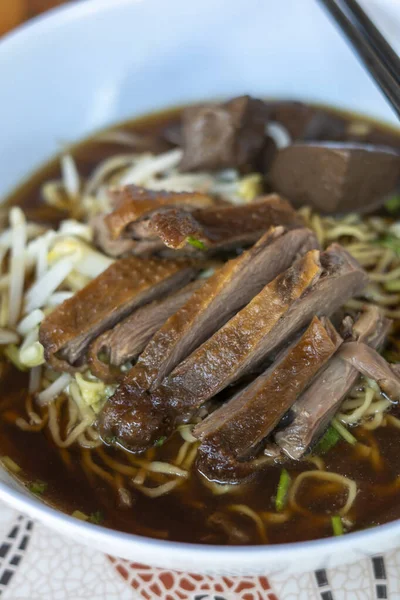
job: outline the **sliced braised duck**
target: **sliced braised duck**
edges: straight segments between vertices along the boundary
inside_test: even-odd
[[[152,339],[141,356],[136,366],[129,374],[130,379],[138,379],[144,386],[157,387],[165,377],[169,375],[174,368],[239,310],[249,302],[262,288],[278,274],[288,268],[296,257],[319,245],[315,236],[310,230],[304,228],[288,231],[281,227],[277,227],[270,230],[251,248],[238,257],[227,262],[204,282],[202,286],[178,312],[171,317]]]
[[[353,387],[359,377],[359,371],[348,361],[343,359],[342,352],[345,356],[347,343],[344,343],[337,353],[309,387],[293,406],[291,410],[292,416],[291,423],[275,434],[275,440],[287,456],[294,459],[300,459],[315,442],[321,437],[344,398]],[[379,349],[384,343],[391,325],[390,321],[382,316],[378,308],[373,307],[361,315],[354,325],[352,334],[353,340],[367,344],[373,348]]]
[[[303,335],[294,341],[269,368],[249,385],[195,427],[193,434],[201,440],[197,464],[199,469],[208,479],[223,482],[235,482],[241,477],[237,470],[237,462],[243,461],[254,455],[262,442],[270,433],[323,366],[338,348],[342,340],[328,319],[319,319],[315,317]]]
[[[291,265],[295,257],[319,245],[313,233],[304,228],[287,231],[280,227],[270,229],[257,244],[236,258],[227,262],[213,275],[206,280],[202,286],[177,313],[171,316],[164,325],[153,337],[133,368],[126,377],[124,382],[106,405],[101,418],[103,430],[108,437],[112,437],[114,428],[121,430],[119,421],[132,419],[129,410],[137,400],[136,395],[143,395],[143,391],[151,387],[156,388],[161,382],[177,365],[221,327],[239,310],[249,302],[266,284]]]
[[[288,202],[276,194],[266,195],[248,204],[239,206],[216,206],[191,212],[178,208],[171,208],[158,211],[152,216],[149,228],[167,247],[177,249],[195,247],[205,250],[226,250],[242,246],[247,246],[257,241],[270,226],[280,225],[290,227],[298,227],[303,225],[303,221],[296,213]]]
[[[392,401],[397,402],[400,400],[400,379],[395,371],[385,359],[373,348],[365,343],[357,342],[350,342],[345,345],[341,354],[341,357],[348,362],[366,377],[376,381],[380,388]]]
[[[212,170],[235,167],[241,169],[252,164],[260,153],[265,141],[265,126],[268,119],[268,110],[266,105],[263,101],[247,96],[241,96],[224,103],[211,103],[188,107],[184,110],[182,120],[182,144],[184,153],[180,168],[187,171],[204,170]]]
[[[192,261],[183,260],[141,259],[134,256],[116,261],[107,269],[71,298],[65,301],[46,317],[40,326],[39,338],[44,347],[46,360],[57,370],[68,371],[82,362],[88,346],[92,340],[124,318],[136,308],[185,285],[193,278],[198,269]]]
[[[204,280],[198,280],[191,283],[174,293],[164,298],[154,301],[139,308],[120,322],[113,328],[100,335],[92,344],[88,353],[88,361],[91,372],[96,376],[104,381],[113,382],[118,381],[124,375],[118,367],[137,358],[157,331],[158,331],[171,315],[175,314],[204,283]]]
[[[105,221],[114,217],[114,212],[105,217],[96,217],[94,224],[96,235],[96,243],[107,253],[114,256],[121,252],[129,252],[138,255],[149,255],[173,249],[185,254],[204,256],[205,251],[226,251],[248,246],[256,242],[270,226],[281,225],[291,227],[300,227],[304,223],[288,202],[275,194],[271,194],[246,205],[238,206],[227,204],[220,204],[200,209],[167,205],[154,210],[127,225],[124,218],[115,217],[113,225],[115,233],[120,232],[120,237],[114,239]]]
[[[167,206],[176,206],[185,207],[189,210],[207,208],[215,204],[215,201],[208,195],[198,192],[181,192],[159,191],[150,190],[136,185],[128,185],[112,189],[110,192],[115,208],[112,212],[105,216],[104,219],[113,239],[117,239],[124,233],[127,228],[150,214],[157,209]]]
[[[367,283],[367,275],[357,262],[341,247],[335,243],[323,254],[314,249],[298,260],[288,269],[279,275],[270,283],[244,308],[238,313],[176,368],[164,384],[165,390],[170,387],[174,398],[174,406],[182,405],[182,411],[196,408],[242,376],[258,367],[268,356],[300,329],[307,324],[314,315],[330,315],[349,298],[362,290]]]
[[[129,377],[108,402],[102,418],[103,431],[121,438],[125,436],[123,443],[132,449],[142,449],[167,433],[175,420],[189,418],[208,400],[239,378],[260,366],[269,355],[309,322],[314,315],[329,315],[339,308],[347,299],[360,292],[367,283],[367,275],[357,262],[339,245],[335,244],[322,254],[315,250],[310,251],[263,288],[249,303],[180,364],[174,370],[151,395],[141,394],[136,382]],[[145,432],[140,421],[148,412],[152,414],[153,425],[159,420],[156,428],[150,435],[148,426]],[[131,412],[132,404],[136,405]]]
[[[311,142],[309,143],[295,143],[278,151],[270,167],[267,177],[273,190],[285,196],[296,206],[310,205],[317,210],[326,213],[366,212],[384,203],[388,195],[397,189],[400,183],[400,153],[390,148],[345,142]]]
[[[96,216],[92,222],[96,244],[107,254],[111,256],[120,256],[131,254],[142,256],[147,256],[157,253],[165,247],[163,242],[149,229],[148,217],[155,211],[166,206],[178,206],[183,207],[188,211],[212,206],[215,202],[210,196],[197,192],[177,192],[155,191],[134,185],[127,185],[122,187],[111,189],[110,194],[114,209],[110,214]]]
[[[138,246],[138,242],[131,238],[123,236],[117,239],[113,239],[104,219],[104,215],[98,215],[91,220],[91,225],[93,230],[94,244],[107,255],[115,258],[127,256],[133,254],[145,256],[153,254],[162,249],[164,245],[160,240],[156,240],[156,244],[153,242],[148,243],[142,251]]]

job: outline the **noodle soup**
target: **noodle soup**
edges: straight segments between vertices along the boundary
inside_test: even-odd
[[[120,260],[109,248],[107,253],[95,233],[95,220],[119,208],[110,201],[109,189],[131,184],[153,192],[199,193],[218,199],[222,207],[247,205],[274,188],[264,177],[271,149],[247,169],[228,164],[217,169],[181,168],[182,150],[181,110],[176,110],[129,122],[84,141],[50,163],[17,191],[2,214],[0,295],[0,454],[3,465],[44,501],[73,516],[122,531],[163,539],[211,544],[273,544],[339,535],[384,523],[400,517],[400,467],[394,450],[398,442],[400,423],[397,399],[389,396],[373,378],[360,375],[322,431],[299,460],[276,451],[275,443],[293,418],[289,408],[270,433],[241,464],[251,461],[251,472],[236,480],[207,477],[198,466],[202,440],[196,433],[199,424],[253,382],[265,368],[273,368],[280,355],[274,352],[256,369],[236,379],[205,402],[190,417],[179,419],[147,448],[137,453],[120,435],[108,434],[101,422],[105,404],[113,399],[125,377],[140,361],[156,331],[148,335],[141,353],[124,361],[105,379],[96,376],[86,358],[74,362],[59,352],[56,359],[73,363],[65,370],[54,367],[40,331],[47,319]],[[337,242],[368,273],[368,286],[345,302],[331,319],[346,342],[346,337],[337,323],[348,316],[354,321],[367,306],[379,306],[381,314],[393,322],[381,351],[391,366],[399,361],[400,293],[400,263],[399,198],[392,194],[382,206],[367,214],[326,215],[307,205],[297,207],[295,219],[314,232],[322,252]],[[308,136],[308,140],[351,141],[400,148],[400,134],[356,115],[294,103],[267,103],[274,126],[266,130],[277,150],[289,140],[301,139],[307,125],[316,114],[322,124]],[[188,260],[196,264],[194,293],[219,270],[252,247],[242,241],[207,253],[207,240],[189,235],[193,253]],[[188,258],[156,248],[139,261],[163,260],[170,265]],[[146,304],[163,301],[163,296],[151,297]],[[102,335],[119,324],[114,322],[102,330]]]

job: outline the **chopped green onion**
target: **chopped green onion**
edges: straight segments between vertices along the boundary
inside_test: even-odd
[[[194,247],[201,250],[205,250],[206,249],[206,245],[200,240],[192,236],[188,236],[186,240],[187,242],[188,243]]]
[[[342,521],[340,516],[332,516],[331,519],[332,528],[334,536],[340,536],[344,534],[345,533]]]
[[[286,502],[288,491],[290,487],[291,481],[291,477],[286,469],[282,469],[278,485],[275,503],[276,510],[281,511],[284,509]]]
[[[160,438],[155,441],[154,445],[157,447],[161,447],[163,445],[167,438],[167,436],[161,436]]]
[[[92,512],[89,518],[89,521],[94,524],[101,524],[104,520],[104,515],[99,511],[97,511],[93,513]]]
[[[337,430],[331,425],[330,425],[323,436],[318,442],[313,450],[313,454],[319,455],[322,454],[326,454],[329,450],[335,446],[337,442],[341,439],[341,436]]]
[[[383,246],[392,250],[399,256],[400,256],[400,239],[397,237],[393,235],[387,235],[375,242],[378,245]]]
[[[1,459],[2,464],[11,472],[16,474],[20,472],[21,471],[21,467],[13,460],[9,457],[4,455]]]
[[[387,200],[386,204],[385,202],[385,207],[389,213],[394,214],[400,211],[400,195],[396,195]]]
[[[40,481],[36,481],[27,486],[30,492],[36,495],[40,495],[44,494],[48,486],[49,485],[45,482]]]
[[[347,428],[342,425],[336,418],[333,418],[331,422],[332,425],[344,440],[353,445],[357,443],[357,439],[349,432]]]
[[[88,515],[78,510],[75,510],[72,514],[71,516],[80,520],[84,521],[88,521],[89,519]]]

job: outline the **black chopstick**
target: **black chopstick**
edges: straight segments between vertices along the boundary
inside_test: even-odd
[[[400,80],[400,58],[387,41],[356,0],[342,0],[343,5],[347,8],[353,19],[358,23],[359,27],[363,29],[365,34],[373,45],[375,49],[381,56],[382,60],[384,60],[393,77],[397,78],[397,80]]]
[[[377,36],[375,36],[375,42],[372,41],[364,27],[360,25],[352,13],[348,6],[344,8],[344,1],[338,0],[319,0],[335,20],[352,45],[358,56],[366,67],[389,101],[397,115],[400,119],[400,78],[393,74],[393,68],[396,68],[396,62],[393,62],[386,52],[385,47],[380,44]],[[380,48],[378,53],[377,46]]]

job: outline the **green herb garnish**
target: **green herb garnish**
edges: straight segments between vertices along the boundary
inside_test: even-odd
[[[275,503],[276,510],[279,512],[283,510],[286,504],[287,495],[290,487],[291,481],[291,477],[286,469],[282,469],[278,485]]]
[[[39,481],[35,481],[28,485],[28,488],[30,492],[36,495],[43,495],[47,489],[48,485],[46,482]]]
[[[334,536],[340,536],[344,534],[345,533],[341,517],[339,516],[332,516],[331,519],[332,528]]]
[[[339,433],[333,426],[329,426],[325,433],[316,445],[312,453],[316,455],[326,454],[329,450],[335,446],[337,442],[342,438]]]
[[[161,436],[160,438],[155,441],[154,446],[159,447],[161,447],[163,445],[167,438],[167,436]]]
[[[104,520],[104,516],[102,512],[100,511],[96,511],[90,514],[89,521],[94,524],[101,524]]]
[[[188,236],[186,239],[187,243],[188,243],[194,247],[201,250],[205,250],[206,249],[206,245],[200,240],[192,236]]]
[[[385,202],[385,207],[388,212],[392,214],[394,214],[398,212],[400,212],[400,194],[394,196],[387,200],[386,204]]]
[[[396,237],[395,235],[389,234],[374,242],[374,243],[381,246],[388,248],[392,250],[399,256],[400,256],[400,238]]]

